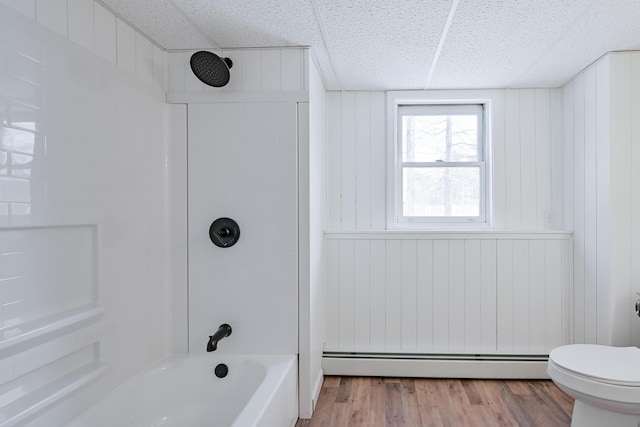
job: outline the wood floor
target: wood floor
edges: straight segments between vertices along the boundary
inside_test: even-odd
[[[296,427],[393,426],[425,427],[450,426],[454,427],[469,426],[477,427],[512,426],[558,427],[570,425],[573,400],[557,388],[551,381],[537,380],[480,380],[387,378],[369,377],[343,377],[329,376],[325,379],[312,420],[298,420]]]

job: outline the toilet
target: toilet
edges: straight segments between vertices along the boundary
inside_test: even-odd
[[[547,373],[556,385],[575,400],[572,417],[571,427],[640,427],[640,347],[617,347],[589,344],[574,344],[559,347],[552,350],[549,355]]]

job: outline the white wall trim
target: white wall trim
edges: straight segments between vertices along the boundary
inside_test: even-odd
[[[197,93],[171,92],[167,93],[166,100],[167,103],[221,103],[225,102],[244,103],[262,103],[285,102],[294,102],[309,103],[309,95],[308,91],[275,92],[255,92],[207,92]]]
[[[424,239],[428,240],[439,239],[445,240],[464,239],[506,239],[510,240],[519,239],[536,240],[534,239],[549,240],[568,240],[572,239],[572,232],[564,231],[529,232],[517,231],[499,231],[413,231],[409,232],[405,231],[357,231],[343,232],[329,231],[325,232],[325,239],[336,240],[344,239],[349,240],[357,239],[366,240],[374,239],[377,240],[419,240]]]
[[[449,378],[463,378],[518,379],[549,379],[546,371],[547,361],[485,361],[463,360],[422,360],[388,359],[342,358],[324,357],[322,364],[325,375],[371,376],[404,377]]]

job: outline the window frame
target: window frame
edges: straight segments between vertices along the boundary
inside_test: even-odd
[[[491,158],[492,107],[495,105],[498,95],[497,91],[393,91],[387,93],[388,151],[387,180],[387,228],[391,230],[396,229],[453,229],[462,228],[485,229],[491,226],[492,199]],[[405,108],[427,106],[458,106],[474,105],[482,107],[483,119],[479,156],[483,160],[475,163],[480,163],[480,211],[478,217],[410,217],[402,215],[403,190],[402,172],[404,163],[402,159],[401,118],[400,109]],[[468,166],[473,163],[462,162]],[[457,162],[448,162],[452,165]]]

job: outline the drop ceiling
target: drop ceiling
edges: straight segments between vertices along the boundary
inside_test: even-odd
[[[558,87],[606,52],[640,49],[640,0],[305,0],[102,0],[103,4],[166,50],[217,49],[261,47],[309,46],[328,90],[371,90]]]

